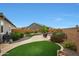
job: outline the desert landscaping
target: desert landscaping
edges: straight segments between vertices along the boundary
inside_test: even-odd
[[[7,4],[3,3],[5,4],[0,4],[0,11],[1,9],[0,14],[0,56],[79,56],[79,4],[73,3],[67,3],[69,4],[65,3],[32,3],[34,4],[28,3],[18,3],[20,4],[16,3]]]
[[[57,52],[59,50],[61,51],[62,49],[62,54],[66,56],[77,56],[79,52],[78,49],[79,48],[78,45],[77,41],[78,43],[78,38],[79,36],[77,36],[77,32],[78,28],[74,27],[75,28],[63,29],[49,29],[51,28],[47,29],[49,28],[44,26],[43,28],[41,25],[40,25],[36,23],[34,23],[32,24],[26,28],[20,28],[12,29],[12,32],[14,33],[11,34],[12,38],[13,39],[11,43],[1,43],[0,46],[1,50],[0,55],[2,55],[6,56],[4,55],[8,56],[12,55],[13,56],[20,56],[24,55],[27,56],[25,55],[30,56],[34,56],[32,55],[40,56],[38,55],[43,56],[55,56],[60,54]],[[53,43],[55,43],[56,45],[56,42],[60,44],[61,45],[57,45],[61,48],[55,52],[52,51],[52,53],[49,52],[45,53],[44,52],[39,50],[40,49],[39,46],[39,43],[37,45],[38,47],[36,48],[39,49],[37,50],[34,48],[36,47],[33,48],[29,46],[28,42],[29,43],[31,44],[32,42],[44,42],[42,41],[47,41],[51,43],[52,42],[54,42],[51,44],[55,45]],[[28,49],[28,48],[23,48],[23,50],[20,48],[22,46],[24,45],[27,46],[28,44],[29,48],[33,50],[33,53],[34,53],[34,49],[36,51],[37,51],[39,51],[34,54],[33,54],[32,54],[31,50],[29,50],[29,53],[28,51],[27,53],[28,50],[26,50],[26,53],[22,52],[24,50],[25,49]],[[56,38],[52,37],[52,34],[54,35],[58,35],[57,36]],[[66,35],[65,38],[63,38],[64,33]],[[55,34],[52,33],[58,33],[59,33],[59,35]],[[48,31],[47,37],[46,34],[43,33],[47,33]],[[62,41],[62,37],[64,40],[65,41]],[[21,36],[19,39],[19,35],[21,35]],[[56,54],[52,54],[53,53],[58,53]],[[35,30],[32,29],[37,29]],[[63,48],[60,47],[62,46]],[[58,40],[57,38],[58,36]],[[42,44],[41,46],[43,46]],[[47,49],[46,47],[45,49]],[[18,50],[16,49],[20,49]],[[16,51],[18,52],[15,52]],[[21,51],[20,50],[21,49]]]

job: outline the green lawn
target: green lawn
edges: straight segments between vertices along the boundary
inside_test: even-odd
[[[39,42],[34,42],[22,45],[15,48],[9,51],[5,54],[3,55],[6,56],[56,56],[57,54],[57,50],[61,49],[59,48],[61,47],[56,44],[48,41],[37,41]]]

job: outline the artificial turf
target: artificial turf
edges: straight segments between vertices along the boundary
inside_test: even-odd
[[[56,56],[57,54],[57,50],[61,49],[59,48],[61,47],[56,44],[48,41],[37,41],[39,42],[34,42],[22,45],[15,48],[9,51],[2,56]]]

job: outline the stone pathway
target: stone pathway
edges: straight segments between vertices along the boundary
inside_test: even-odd
[[[25,40],[27,38],[23,38],[23,41],[17,42],[10,44],[6,43],[8,44],[0,44],[1,51],[0,55],[2,55],[6,53],[8,51],[18,46],[32,42],[39,41],[48,41],[50,37],[49,36],[46,38],[43,37],[43,35],[38,35],[34,36],[29,39]]]

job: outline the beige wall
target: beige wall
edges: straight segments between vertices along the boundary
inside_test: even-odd
[[[7,32],[8,31],[9,33],[10,30],[16,28],[14,26],[2,18],[0,16],[0,20],[2,20],[4,24],[3,27],[3,32]],[[1,29],[0,31],[1,33]]]
[[[67,35],[68,39],[72,40],[75,39],[73,40],[78,39],[77,36],[77,29],[63,29],[63,30]]]
[[[67,34],[68,40],[74,41],[77,47],[77,51],[79,54],[79,32],[77,32],[77,29],[63,29],[63,31]]]

